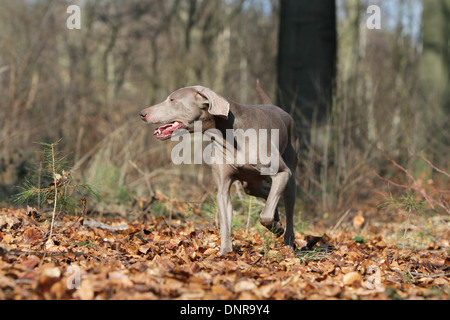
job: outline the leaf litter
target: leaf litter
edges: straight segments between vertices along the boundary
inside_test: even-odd
[[[199,222],[182,216],[169,220],[149,214],[143,219],[128,221],[122,218],[78,219],[72,216],[61,217],[55,226],[52,246],[46,246],[50,225],[33,218],[30,210],[6,208],[0,210],[0,299],[209,299],[273,299],[277,300],[296,299],[449,299],[450,260],[447,246],[435,244],[423,250],[401,247],[378,232],[348,231],[324,233],[320,236],[303,236],[296,232],[297,250],[284,247],[281,239],[254,227],[233,230],[234,252],[223,256],[218,254],[220,243],[219,230],[204,218]],[[352,227],[361,228],[362,218],[355,218]]]

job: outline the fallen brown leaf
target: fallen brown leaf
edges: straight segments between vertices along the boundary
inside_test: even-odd
[[[353,271],[344,275],[343,280],[343,284],[345,285],[349,285],[361,283],[362,279],[362,276],[357,272]]]
[[[356,229],[360,229],[364,223],[365,221],[364,217],[360,215],[358,215],[353,218],[353,225]]]

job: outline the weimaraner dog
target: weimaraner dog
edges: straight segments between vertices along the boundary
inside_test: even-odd
[[[277,162],[276,170],[267,175],[267,170],[271,163],[263,163],[260,157],[256,156],[256,161],[249,163],[248,157],[244,157],[245,161],[237,163],[224,162],[211,164],[213,177],[218,190],[217,201],[219,213],[221,241],[220,251],[222,255],[233,251],[231,236],[232,217],[233,213],[230,195],[230,187],[234,181],[240,180],[247,194],[265,199],[266,203],[260,215],[260,223],[280,237],[284,231],[278,214],[277,205],[281,196],[283,196],[286,212],[286,229],[284,236],[284,244],[293,248],[295,239],[293,227],[293,218],[296,190],[294,173],[296,169],[299,150],[299,144],[296,134],[295,124],[293,118],[279,107],[273,105],[257,83],[257,90],[262,102],[270,105],[242,105],[225,98],[208,88],[201,86],[195,86],[182,88],[170,94],[165,101],[142,110],[140,114],[141,119],[147,123],[163,124],[153,132],[157,139],[162,140],[168,139],[175,135],[175,131],[194,132],[195,123],[200,121],[202,133],[212,128],[223,135],[216,135],[223,138],[222,146],[231,146],[225,139],[229,132],[240,132],[254,128],[256,133],[263,129],[267,134],[264,142],[271,151],[271,155],[275,154],[276,158],[271,158],[271,162]],[[246,154],[258,148],[258,144],[242,145],[246,140],[233,138],[231,144],[235,151],[234,158],[242,152]],[[263,185],[264,181],[269,181],[271,177],[271,186]],[[273,141],[276,132],[278,136],[277,141]]]

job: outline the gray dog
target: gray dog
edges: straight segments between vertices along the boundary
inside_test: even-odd
[[[217,201],[220,220],[221,245],[220,253],[225,254],[233,251],[231,239],[232,207],[230,196],[230,186],[236,180],[240,180],[247,194],[265,199],[266,203],[260,215],[260,223],[278,236],[284,235],[284,244],[293,248],[295,239],[293,227],[293,217],[296,189],[294,176],[299,152],[299,144],[296,134],[295,124],[293,118],[279,107],[273,105],[258,84],[258,92],[264,102],[271,105],[241,105],[219,95],[210,89],[202,86],[195,86],[182,88],[172,93],[162,103],[143,109],[140,113],[141,119],[147,123],[163,124],[153,132],[157,139],[164,140],[171,138],[177,131],[194,132],[194,123],[201,123],[202,132],[214,130],[219,134],[215,137],[223,137],[223,141],[219,141],[221,146],[234,149],[233,159],[243,156],[244,162],[234,161],[225,161],[211,164],[213,176],[218,190]],[[260,139],[259,143],[244,143],[248,140],[235,138],[230,140],[230,132],[249,132],[250,128],[254,132],[265,132],[264,139]],[[281,196],[283,196],[286,212],[286,232],[280,222],[277,205]],[[259,155],[259,149],[271,150],[271,163],[264,162]],[[271,187],[262,184],[271,177]],[[249,161],[252,155],[256,155],[253,162]]]

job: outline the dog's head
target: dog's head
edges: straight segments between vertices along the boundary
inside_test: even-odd
[[[202,86],[193,86],[179,89],[169,95],[162,103],[143,109],[140,113],[141,119],[147,123],[158,124],[164,124],[153,131],[156,138],[160,140],[165,140],[171,138],[177,130],[184,129],[190,132],[194,132],[194,121],[201,121],[203,131],[214,127],[214,117],[218,117],[227,119],[229,111],[229,102],[225,99],[210,89]]]

